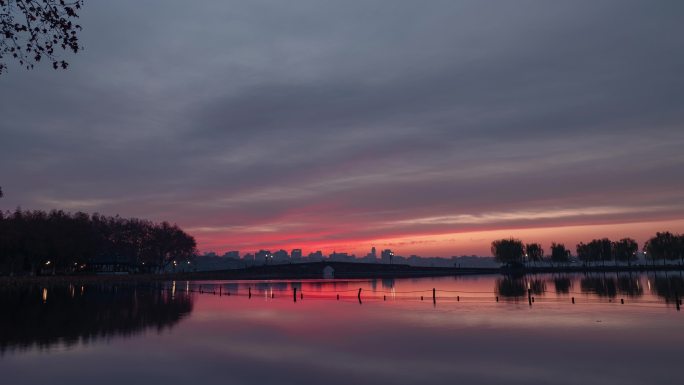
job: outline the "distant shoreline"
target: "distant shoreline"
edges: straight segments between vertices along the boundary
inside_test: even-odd
[[[83,274],[79,275],[7,276],[0,277],[0,285],[27,283],[92,282],[158,281],[185,280],[197,281],[202,280],[272,280],[295,279],[323,279],[328,278],[345,279],[419,278],[428,277],[491,275],[559,274],[568,273],[602,273],[669,271],[684,271],[684,265],[647,265],[617,266],[613,265],[603,266],[549,266],[514,268],[468,268],[446,267],[420,267],[405,265],[374,264],[342,262],[313,262],[309,263],[257,266],[238,269],[181,273],[153,274]],[[332,275],[324,276],[325,268],[332,269]]]

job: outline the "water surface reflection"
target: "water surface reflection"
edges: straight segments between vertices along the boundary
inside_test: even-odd
[[[125,285],[78,286],[13,288],[0,295],[4,309],[17,309],[3,313],[0,337],[5,352],[0,358],[3,383],[18,385],[54,383],[83,384],[217,384],[450,384],[457,382],[472,384],[570,384],[622,384],[671,383],[677,374],[684,334],[680,333],[683,318],[676,305],[684,283],[678,273],[647,275],[623,274],[452,277],[419,279],[172,282],[160,286]],[[43,349],[52,346],[68,346],[68,349]],[[357,301],[360,288],[363,302]]]
[[[115,337],[129,337],[149,329],[160,331],[173,326],[192,311],[193,305],[192,296],[182,292],[175,293],[161,290],[156,286],[127,284],[107,284],[97,285],[82,285],[16,286],[0,290],[0,307],[4,309],[0,315],[0,352],[5,353],[8,349],[21,348],[48,348],[54,345],[71,346],[78,343],[92,343]]]

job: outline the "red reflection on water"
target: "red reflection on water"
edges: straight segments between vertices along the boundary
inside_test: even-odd
[[[267,302],[273,308],[286,308],[294,304],[305,304],[313,301],[326,303],[326,311],[337,311],[328,303],[339,302],[367,304],[384,303],[388,306],[410,308],[419,308],[422,304],[456,307],[468,304],[490,305],[501,304],[534,307],[565,306],[577,310],[581,307],[602,305],[609,306],[615,305],[666,308],[676,308],[676,302],[674,296],[678,289],[671,285],[683,285],[684,279],[676,275],[600,274],[557,276],[547,275],[512,277],[495,275],[487,276],[466,276],[410,279],[315,280],[249,281],[210,281],[185,283],[187,290],[202,292],[198,305],[199,309],[220,311],[236,306],[253,306],[248,304]],[[243,302],[244,298],[252,302]],[[669,294],[662,290],[670,290]]]

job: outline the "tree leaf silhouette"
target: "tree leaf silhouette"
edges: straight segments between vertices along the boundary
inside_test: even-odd
[[[8,66],[4,59],[9,58],[15,59],[23,68],[33,69],[35,64],[46,58],[51,61],[54,69],[67,69],[68,63],[56,56],[55,48],[59,46],[63,50],[77,53],[83,48],[80,44],[78,34],[82,29],[79,24],[75,24],[72,20],[78,18],[77,10],[81,9],[84,0],[67,1],[61,0],[0,0],[0,74],[6,73]]]

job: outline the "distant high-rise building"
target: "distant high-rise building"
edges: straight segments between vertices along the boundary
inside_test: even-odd
[[[314,261],[322,261],[323,259],[323,254],[319,249],[318,251],[310,253],[308,256],[309,260]]]
[[[394,254],[391,249],[384,249],[381,254],[382,262],[385,263],[392,263],[392,261]]]
[[[289,259],[289,255],[286,250],[281,249],[273,253],[273,257],[274,261],[278,261],[283,262],[281,261],[286,261]]]
[[[255,262],[258,263],[266,263],[270,260],[272,259],[272,255],[270,251],[268,250],[259,250],[255,255]]]
[[[301,260],[302,256],[302,250],[300,249],[293,249],[291,252],[291,259],[294,260]]]
[[[224,258],[239,259],[239,251],[227,251],[223,256]]]
[[[370,252],[363,257],[362,260],[363,261],[367,262],[374,263],[377,261],[377,257],[376,248],[374,247],[372,247]]]
[[[356,260],[356,256],[352,254],[352,255],[349,254],[345,252],[337,252],[335,251],[329,255],[329,260],[333,261],[342,262],[353,262]]]

